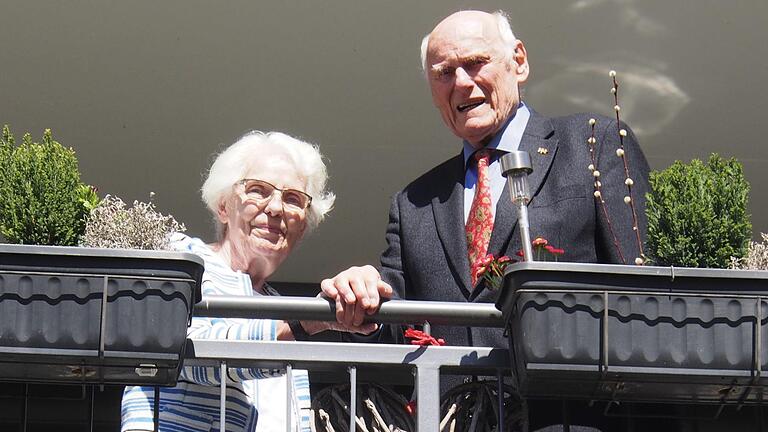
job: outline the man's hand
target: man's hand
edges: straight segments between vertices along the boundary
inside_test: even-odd
[[[335,301],[337,322],[343,326],[358,330],[363,333],[370,333],[378,327],[371,323],[363,325],[363,321],[366,316],[375,313],[379,307],[382,299],[389,299],[393,292],[391,286],[382,280],[378,271],[373,266],[368,265],[360,267],[352,267],[342,272],[330,279],[326,279],[321,282],[322,295]]]

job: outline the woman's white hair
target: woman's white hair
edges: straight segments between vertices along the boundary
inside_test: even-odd
[[[507,49],[507,55],[511,56],[514,52],[515,48],[515,43],[517,39],[512,30],[508,15],[505,11],[500,10],[491,14],[496,18],[499,33],[504,44]],[[421,64],[422,70],[426,76],[427,70],[426,59],[428,46],[431,33],[430,33],[423,37],[420,48],[421,56]]]
[[[326,189],[328,176],[326,167],[322,160],[322,156],[317,146],[292,137],[280,132],[263,132],[254,130],[244,135],[217,156],[210,169],[201,190],[202,199],[213,215],[219,239],[223,236],[226,227],[217,218],[220,204],[230,198],[234,192],[233,185],[247,175],[254,161],[271,153],[286,154],[297,169],[297,175],[306,182],[306,191],[312,198],[311,204],[307,209],[307,232],[316,228],[333,206],[336,195]]]

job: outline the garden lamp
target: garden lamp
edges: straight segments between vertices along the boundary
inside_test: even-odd
[[[528,175],[533,171],[529,153],[524,151],[511,151],[500,158],[502,176],[506,177],[511,200],[517,209],[518,215],[518,224],[520,231],[524,257],[524,261],[533,261],[527,205],[531,198],[528,181]]]

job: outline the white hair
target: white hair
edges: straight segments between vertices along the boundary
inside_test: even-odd
[[[217,218],[220,204],[232,196],[234,184],[245,177],[255,160],[271,153],[278,153],[287,155],[297,169],[297,175],[306,182],[306,191],[312,198],[311,204],[307,209],[307,230],[310,231],[317,227],[331,209],[335,200],[335,194],[325,189],[328,177],[327,170],[318,147],[280,132],[263,132],[254,130],[244,135],[217,156],[201,189],[202,199],[213,215],[219,238],[224,234],[225,227]]]
[[[499,33],[506,49],[508,50],[507,55],[512,55],[515,50],[515,43],[517,39],[512,30],[508,15],[505,11],[500,10],[493,13],[492,14],[496,20]],[[426,74],[428,72],[426,63],[427,51],[431,32],[423,37],[420,48],[421,58],[421,63],[422,71]]]

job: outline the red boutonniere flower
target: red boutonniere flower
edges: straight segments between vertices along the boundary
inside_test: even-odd
[[[496,259],[491,253],[484,258],[478,261],[474,270],[476,278],[485,280],[486,286],[490,289],[495,290],[500,288],[506,266],[516,261],[507,256],[502,256]]]

